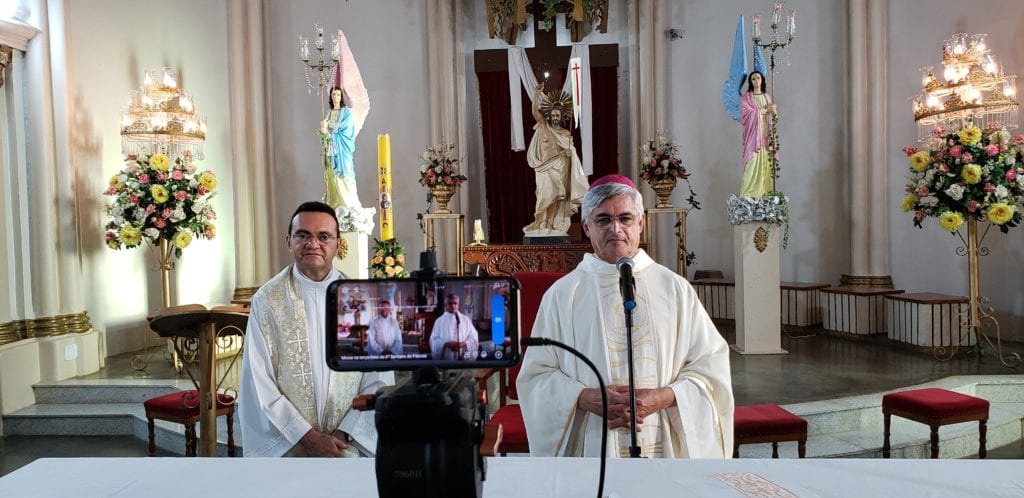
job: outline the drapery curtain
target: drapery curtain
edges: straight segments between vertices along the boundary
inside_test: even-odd
[[[511,100],[507,72],[477,72],[480,100],[481,122],[484,150],[488,237],[492,243],[520,244],[523,240],[522,228],[532,222],[536,187],[534,173],[527,163],[525,151],[514,152],[511,147],[510,104]],[[618,142],[618,90],[617,67],[591,68],[594,135],[594,173],[589,180],[619,171]],[[522,94],[523,127],[528,141],[532,137],[534,123],[529,95]],[[565,75],[563,70],[548,84],[548,88],[561,88]],[[573,128],[574,144],[579,152],[581,142],[578,130]],[[575,224],[579,217],[578,213],[573,219]]]

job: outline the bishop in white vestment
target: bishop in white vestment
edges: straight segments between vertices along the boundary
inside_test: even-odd
[[[446,299],[445,312],[434,322],[430,338],[430,343],[432,355],[435,359],[454,360],[475,360],[479,350],[479,337],[471,318],[459,311],[459,297],[454,294],[449,294]]]
[[[531,336],[551,338],[578,349],[595,363],[610,388],[609,456],[628,456],[629,434],[628,373],[624,308],[615,261],[623,255],[634,259],[635,300],[633,339],[637,401],[638,444],[644,457],[729,458],[732,450],[734,404],[729,365],[729,349],[704,310],[691,286],[681,277],[653,260],[638,245],[643,223],[642,199],[629,180],[616,174],[612,180],[598,180],[588,192],[583,205],[584,226],[596,250],[585,257],[575,270],[556,282],[543,297]],[[517,382],[531,454],[537,456],[599,456],[602,428],[598,382],[589,368],[569,353],[554,347],[528,347]]]

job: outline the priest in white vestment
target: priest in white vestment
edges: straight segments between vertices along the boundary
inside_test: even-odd
[[[394,383],[394,373],[333,372],[326,365],[326,293],[328,285],[343,276],[330,264],[338,249],[338,222],[333,209],[321,202],[308,202],[299,206],[292,218],[286,240],[295,262],[270,280],[253,296],[244,349],[239,400],[239,421],[245,457],[314,456],[355,456],[372,453],[377,448],[373,412],[361,412],[351,409],[352,398]]]
[[[435,359],[454,360],[475,360],[479,352],[479,341],[478,332],[472,322],[471,318],[459,311],[459,297],[455,294],[450,294],[446,297],[445,306],[445,313],[434,322],[429,342],[431,347],[432,355]]]
[[[543,297],[531,336],[549,338],[575,347],[594,362],[609,387],[608,456],[628,457],[631,444],[625,318],[616,262],[622,255],[634,259],[635,299],[633,339],[637,409],[638,444],[644,457],[730,458],[732,451],[734,404],[729,363],[729,348],[704,310],[691,286],[680,276],[655,262],[639,246],[644,220],[642,197],[628,178],[613,174],[594,182],[584,199],[582,213],[584,228],[595,249],[573,271],[553,284]],[[599,456],[602,432],[601,398],[596,377],[584,363],[559,348],[534,346],[527,349],[517,383],[531,455],[538,456]]]
[[[399,323],[391,314],[391,305],[389,301],[383,299],[379,304],[379,316],[370,323],[367,335],[367,349],[369,355],[390,355],[403,353],[403,341],[401,329]]]

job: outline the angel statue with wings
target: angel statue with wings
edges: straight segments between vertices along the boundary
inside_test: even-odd
[[[355,140],[367,116],[370,105],[368,94],[344,34],[339,29],[338,40],[340,56],[333,75],[327,99],[327,114],[321,122],[319,131],[324,150],[324,175],[326,186],[324,202],[336,210],[340,207],[355,208],[362,208],[358,197],[354,162]]]
[[[764,63],[759,47],[754,47],[754,70],[748,72],[745,44],[743,43],[744,21],[741,15],[737,28],[729,76],[723,85],[723,103],[731,118],[739,121],[742,126],[742,160],[744,167],[739,195],[758,198],[775,190],[775,182],[777,167],[777,117],[776,108],[771,97],[766,91],[766,83]]]

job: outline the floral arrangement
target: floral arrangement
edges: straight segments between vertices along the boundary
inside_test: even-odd
[[[370,278],[378,279],[391,278],[403,278],[408,276],[408,272],[404,269],[405,261],[405,251],[397,239],[392,239],[381,241],[375,239],[374,246],[374,255],[369,268]]]
[[[642,179],[649,182],[671,178],[687,180],[689,176],[678,155],[679,145],[661,133],[657,133],[656,139],[645,142],[641,147],[641,155],[640,174]]]
[[[217,179],[211,170],[197,172],[189,152],[172,160],[164,153],[141,154],[126,154],[124,169],[112,177],[104,194],[113,197],[113,202],[106,207],[110,219],[106,225],[105,240],[107,246],[113,249],[132,248],[139,246],[144,240],[156,246],[162,238],[173,243],[175,257],[180,257],[183,249],[189,245],[194,237],[213,239],[217,233],[213,221],[217,217],[210,201],[216,191]]]
[[[914,212],[913,224],[921,229],[924,218],[930,216],[937,217],[940,226],[950,232],[957,232],[967,218],[994,223],[1004,233],[1021,222],[1021,214],[1017,206],[1024,198],[1024,135],[1012,135],[1004,129],[996,128],[981,129],[970,124],[954,132],[947,132],[943,126],[936,127],[922,149],[905,147],[910,169],[901,206],[904,212]]]
[[[339,223],[339,230],[342,232],[359,232],[367,235],[371,234],[375,226],[374,217],[376,213],[376,209],[372,207],[364,207],[354,206],[352,207],[340,206],[336,209],[336,213]]]
[[[784,230],[782,249],[788,248],[790,216],[788,197],[780,192],[774,191],[768,193],[761,197],[738,196],[734,194],[727,197],[727,213],[730,224],[735,225],[747,223],[767,223],[782,226]]]
[[[455,154],[455,144],[448,143],[428,147],[421,156],[423,163],[420,168],[420,178],[419,183],[429,189],[439,185],[446,185],[457,187],[469,179],[460,173],[459,160]],[[433,194],[428,191],[427,203],[432,200]]]
[[[674,178],[686,181],[689,192],[687,202],[692,209],[700,209],[700,204],[696,198],[696,194],[689,182],[689,174],[683,165],[679,156],[679,145],[661,132],[659,132],[654,140],[647,141],[640,147],[641,153],[640,177],[649,183],[656,181]]]

